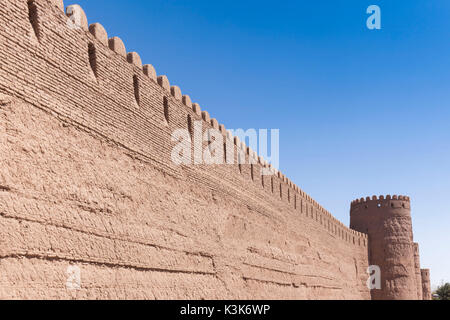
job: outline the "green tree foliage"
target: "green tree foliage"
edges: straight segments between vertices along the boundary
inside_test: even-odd
[[[446,283],[441,286],[439,286],[435,293],[438,295],[438,300],[450,300],[450,283]]]

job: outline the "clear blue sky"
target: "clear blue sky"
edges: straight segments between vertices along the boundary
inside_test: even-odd
[[[411,196],[415,240],[421,244],[422,267],[431,268],[432,285],[439,284],[443,280],[450,282],[450,139],[450,0],[381,1],[377,0],[254,1],[168,0],[136,1],[114,0],[66,1],[65,5],[78,3],[85,9],[90,23],[101,22],[111,36],[121,36],[128,51],[138,51],[144,63],[154,64],[158,74],[166,74],[170,80],[228,128],[280,128],[281,170],[340,220],[348,225],[350,203],[353,199],[375,194],[403,194]],[[372,4],[380,5],[382,12],[382,31],[371,31],[366,28],[366,8]]]

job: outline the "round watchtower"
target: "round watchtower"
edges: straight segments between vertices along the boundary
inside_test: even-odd
[[[413,242],[412,223],[410,211],[410,201],[409,197],[403,196],[385,196],[375,197],[357,200],[352,202],[350,215],[351,215],[350,227],[357,231],[368,234],[369,264],[380,267],[381,273],[381,289],[375,289],[371,290],[372,299],[377,300],[414,300],[418,299],[417,290],[415,263],[415,248]]]

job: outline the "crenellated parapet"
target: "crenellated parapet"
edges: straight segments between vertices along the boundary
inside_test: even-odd
[[[364,215],[364,212],[368,212],[374,208],[379,209],[380,212],[389,213],[397,212],[396,214],[407,211],[403,211],[381,210],[386,208],[397,209],[405,209],[409,210],[411,207],[410,203],[410,199],[408,196],[398,195],[392,195],[382,196],[384,195],[376,196],[375,195],[371,197],[362,198],[352,201],[351,206],[351,212],[355,214],[359,213]],[[408,215],[410,213],[405,213]]]
[[[410,204],[410,197],[401,195],[389,195],[385,196],[383,195],[377,196],[375,195],[371,197],[362,198],[352,201],[351,205],[356,207],[359,205],[364,206],[375,205],[388,206],[393,204],[395,205],[402,202],[406,205],[406,203]]]
[[[6,90],[34,104],[49,108],[59,116],[76,119],[77,123],[81,123],[87,118],[95,120],[85,126],[95,127],[95,131],[112,136],[119,145],[124,145],[136,152],[142,153],[146,157],[161,157],[155,160],[161,164],[170,152],[170,130],[177,128],[189,128],[189,121],[202,121],[204,129],[215,129],[222,133],[224,140],[245,157],[246,161],[240,177],[246,183],[252,183],[262,189],[282,206],[287,206],[300,216],[311,220],[322,228],[329,236],[352,245],[367,246],[368,240],[366,234],[348,228],[279,170],[275,168],[237,137],[233,136],[219,120],[212,116],[188,95],[184,94],[179,86],[171,84],[167,75],[158,75],[153,65],[144,63],[139,53],[132,51],[128,52],[124,40],[109,33],[100,23],[89,23],[87,16],[82,7],[78,5],[69,5],[64,12],[63,0],[36,0],[30,2],[38,17],[35,21],[27,21],[33,17],[27,13],[27,1],[24,0],[20,7],[23,12],[12,24],[18,20],[25,25],[32,23],[23,33],[31,34],[34,27],[38,32],[41,28],[44,33],[35,35],[40,40],[22,44],[30,50],[30,55],[42,61],[50,61],[52,66],[51,77],[36,79],[43,86],[33,91],[23,92],[18,90],[28,84],[26,82],[16,88],[9,86]],[[147,136],[139,132],[131,143],[130,134],[126,133],[127,127],[130,123],[140,128],[154,126],[160,130],[159,137],[162,142],[157,148],[167,148],[157,154],[144,154],[156,146],[149,147]],[[61,78],[72,79],[73,83],[65,95],[56,86],[61,82]],[[102,97],[108,112],[101,112],[101,107],[93,106],[91,96]],[[69,101],[70,108],[62,109],[62,103],[49,106],[49,94],[58,101]],[[262,168],[272,171],[272,175],[260,175]],[[40,65],[30,72],[39,76]],[[75,108],[74,106],[91,105],[92,109]],[[172,173],[178,169],[166,163]],[[234,172],[240,172],[237,163]],[[11,74],[21,74],[12,69]],[[115,118],[120,116],[120,122]],[[113,99],[117,106],[113,106]]]

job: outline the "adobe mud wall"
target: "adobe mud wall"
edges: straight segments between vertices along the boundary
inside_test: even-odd
[[[242,145],[187,96],[183,96],[179,88],[171,85],[165,76],[158,76],[151,65],[143,66],[137,53],[126,53],[124,43],[118,38],[109,38],[101,25],[95,23],[89,27],[83,15],[82,28],[71,28],[61,1],[0,0],[0,298],[112,299],[206,299],[227,298],[252,299],[371,299],[366,285],[368,261],[368,236],[346,227],[281,173],[268,177],[257,174],[266,163],[262,158],[252,165],[207,165],[177,166],[171,160],[171,134],[175,129],[188,127],[188,119],[203,121],[203,130],[218,127],[235,150]],[[67,290],[67,266],[78,266],[81,272],[81,289]],[[255,156],[252,151],[246,149],[246,157]],[[71,12],[81,9],[72,7]]]

